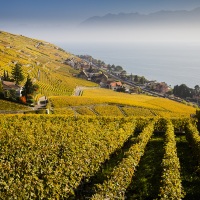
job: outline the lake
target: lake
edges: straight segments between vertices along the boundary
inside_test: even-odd
[[[118,44],[110,43],[101,44],[97,43],[93,44],[86,44],[82,43],[78,44],[62,44],[56,44],[69,52],[76,55],[91,55],[93,58],[102,60],[107,64],[111,64],[118,65],[122,66],[128,73],[132,73],[134,75],[145,76],[149,80],[156,80],[160,82],[165,82],[172,86],[179,85],[183,83],[192,88],[196,85],[200,85],[200,44],[182,44],[178,43],[162,44],[146,44],[142,43],[128,44]]]

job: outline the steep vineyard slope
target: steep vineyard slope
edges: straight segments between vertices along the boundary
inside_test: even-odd
[[[22,64],[25,77],[29,74],[34,82],[40,86],[40,93],[47,96],[62,95],[71,95],[74,89],[77,85],[94,86],[95,84],[91,82],[85,81],[72,76],[78,72],[73,68],[63,63],[66,59],[73,59],[79,62],[79,58],[78,58],[71,54],[66,52],[62,49],[54,45],[47,42],[29,38],[21,35],[16,35],[0,31],[0,76],[2,76],[5,69],[10,75],[13,65],[18,62],[18,63]]]

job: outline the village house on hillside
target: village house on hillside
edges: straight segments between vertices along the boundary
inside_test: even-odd
[[[79,78],[81,78],[91,81],[96,82],[94,83],[100,84],[100,86],[104,87],[108,87],[107,83],[108,79],[108,76],[106,75],[101,71],[97,68],[93,68],[91,63],[90,63],[86,65],[84,63],[84,66],[81,71],[78,75]]]
[[[86,80],[90,80],[89,74],[84,70],[82,70],[78,75],[78,77]]]
[[[108,76],[101,72],[89,72],[85,70],[82,70],[78,75],[79,78],[82,78],[86,80],[96,82],[94,83],[100,84],[100,86],[104,87],[108,87],[107,83],[108,79]]]
[[[160,82],[162,83],[157,83],[155,89],[156,92],[164,94],[168,92],[169,92],[170,88],[165,82]]]
[[[14,91],[16,92],[15,96],[16,94],[16,97],[21,97],[22,95],[21,93],[23,89],[23,87],[15,84],[15,82],[6,81],[2,80],[1,76],[0,78],[0,82],[1,81],[4,94],[6,96],[7,91],[12,92],[10,91]]]
[[[61,63],[71,66],[72,68],[73,66],[73,68],[78,70],[83,68],[84,64],[80,62],[79,62],[73,58],[69,59],[69,58],[65,60]]]
[[[108,76],[106,74],[102,73],[100,74],[96,74],[96,75],[92,77],[92,81],[96,82],[97,83],[102,87],[106,87],[104,88],[108,87],[108,82],[107,84],[108,80]]]
[[[92,68],[92,66],[91,66],[87,69],[82,69],[82,70],[78,75],[78,77],[86,80],[95,82],[95,83],[99,84],[99,86],[103,88],[107,88],[111,89],[115,91],[120,91],[129,92],[129,87],[126,86],[128,85],[123,86],[122,82],[116,80],[112,78],[109,78],[106,74],[102,72],[97,69]]]
[[[154,81],[152,81],[147,84],[147,88],[148,88],[159,93],[165,94],[166,93],[170,91],[172,89],[164,82],[159,82],[161,83]]]
[[[122,86],[122,83],[119,81],[115,82],[111,82],[109,85],[109,88],[113,90],[117,90],[121,88],[122,88],[123,84]]]
[[[130,91],[130,87],[126,85],[123,85],[122,82],[118,81],[117,82],[115,78],[108,77],[108,75],[101,71],[97,68],[93,67],[91,63],[87,64],[84,68],[83,67],[80,73],[79,73],[77,77],[90,81],[94,82],[98,84],[99,84],[99,86],[103,88],[107,88],[111,89],[115,91],[121,91],[129,93]]]
[[[113,81],[109,83],[109,87],[108,88],[113,90],[115,91],[129,93],[138,93],[138,87],[132,87],[129,85],[123,83],[119,81]]]

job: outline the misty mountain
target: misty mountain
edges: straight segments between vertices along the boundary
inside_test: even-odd
[[[82,28],[83,27],[98,26],[133,26],[137,25],[141,26],[146,25],[174,25],[179,24],[181,25],[192,24],[190,23],[199,25],[200,19],[200,8],[197,8],[190,11],[183,10],[175,11],[166,11],[164,10],[153,13],[148,14],[132,13],[107,14],[107,15],[101,17],[99,16],[95,16],[87,19],[81,23]]]

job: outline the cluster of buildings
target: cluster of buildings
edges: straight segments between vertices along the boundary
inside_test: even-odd
[[[164,82],[148,81],[145,85],[146,89],[148,89],[152,91],[154,91],[158,93],[165,94],[171,91],[172,90],[170,86],[168,86],[168,84]]]
[[[113,90],[117,90],[122,88],[123,86],[122,82],[121,81],[117,81],[113,78],[109,77],[104,73],[100,71],[95,70],[97,69],[91,69],[91,68],[87,70],[85,69],[83,69],[78,75],[78,77],[84,79],[95,82],[96,83],[100,85],[100,87],[104,88],[108,88]]]
[[[166,84],[165,82],[147,81],[143,84],[135,83],[135,87],[128,85],[130,84],[123,84],[123,82],[132,81],[133,77],[127,76],[124,71],[120,72],[122,73],[113,71],[110,73],[108,73],[106,66],[102,66],[101,68],[97,67],[92,67],[92,64],[87,62],[83,62],[81,63],[72,65],[78,67],[76,68],[82,71],[78,74],[78,77],[89,81],[92,81],[98,84],[103,88],[107,88],[118,91],[122,91],[130,93],[138,93],[138,87],[146,88],[147,89],[158,93],[165,94],[171,91],[171,87]],[[110,76],[110,74],[114,75],[115,78],[112,78],[113,76]],[[117,77],[118,79],[123,81],[116,81]],[[72,63],[67,63],[70,64]]]

